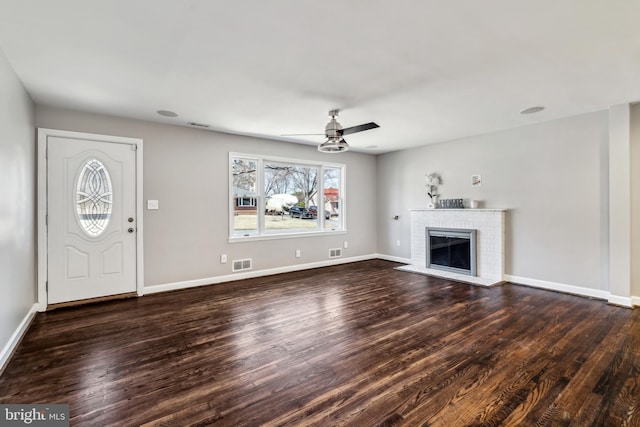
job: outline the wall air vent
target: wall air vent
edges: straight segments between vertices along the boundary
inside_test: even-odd
[[[252,259],[244,259],[240,260],[233,260],[232,263],[232,270],[233,272],[249,270],[252,268]]]
[[[195,127],[202,128],[209,128],[210,126],[210,125],[198,123],[196,122],[188,122],[188,125]]]
[[[338,248],[334,249],[330,249],[329,254],[329,258],[337,258],[342,256],[342,250],[341,248]]]

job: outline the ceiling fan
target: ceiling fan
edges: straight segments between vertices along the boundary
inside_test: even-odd
[[[373,122],[351,127],[345,128],[337,121],[339,111],[338,109],[329,111],[329,115],[332,119],[326,125],[324,134],[327,139],[328,140],[318,146],[318,151],[329,153],[337,153],[349,150],[349,146],[342,136],[372,129],[380,127],[379,125]],[[322,134],[287,134],[281,136],[319,135]]]

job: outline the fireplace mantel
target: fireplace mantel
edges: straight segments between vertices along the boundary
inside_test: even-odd
[[[415,209],[409,209],[410,212],[434,212],[438,214],[449,214],[453,212],[461,212],[468,213],[472,215],[479,212],[507,212],[507,209],[478,208],[470,209],[471,208],[453,209],[448,208],[446,209],[442,208],[438,209],[430,208],[419,208]]]
[[[503,283],[504,265],[505,209],[410,209],[411,223],[411,264],[399,269],[420,273],[486,286]],[[426,268],[426,252],[425,231],[427,227],[470,229],[477,230],[477,276],[471,276]]]

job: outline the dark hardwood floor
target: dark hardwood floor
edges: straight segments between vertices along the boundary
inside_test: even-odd
[[[315,426],[482,426],[640,426],[640,310],[622,309],[599,301],[513,285],[485,288],[394,270],[394,263],[376,260],[52,311],[38,315],[0,380],[0,403],[69,403],[73,426],[176,426],[199,425],[241,426],[276,425]]]

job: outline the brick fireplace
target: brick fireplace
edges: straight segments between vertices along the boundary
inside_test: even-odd
[[[499,209],[415,209],[410,211],[411,221],[411,265],[399,268],[402,270],[426,274],[485,286],[489,286],[503,282],[504,262],[505,210]],[[476,266],[475,275],[463,274],[453,271],[447,271],[427,267],[427,259],[425,231],[432,228],[471,230],[475,230],[475,248]]]

